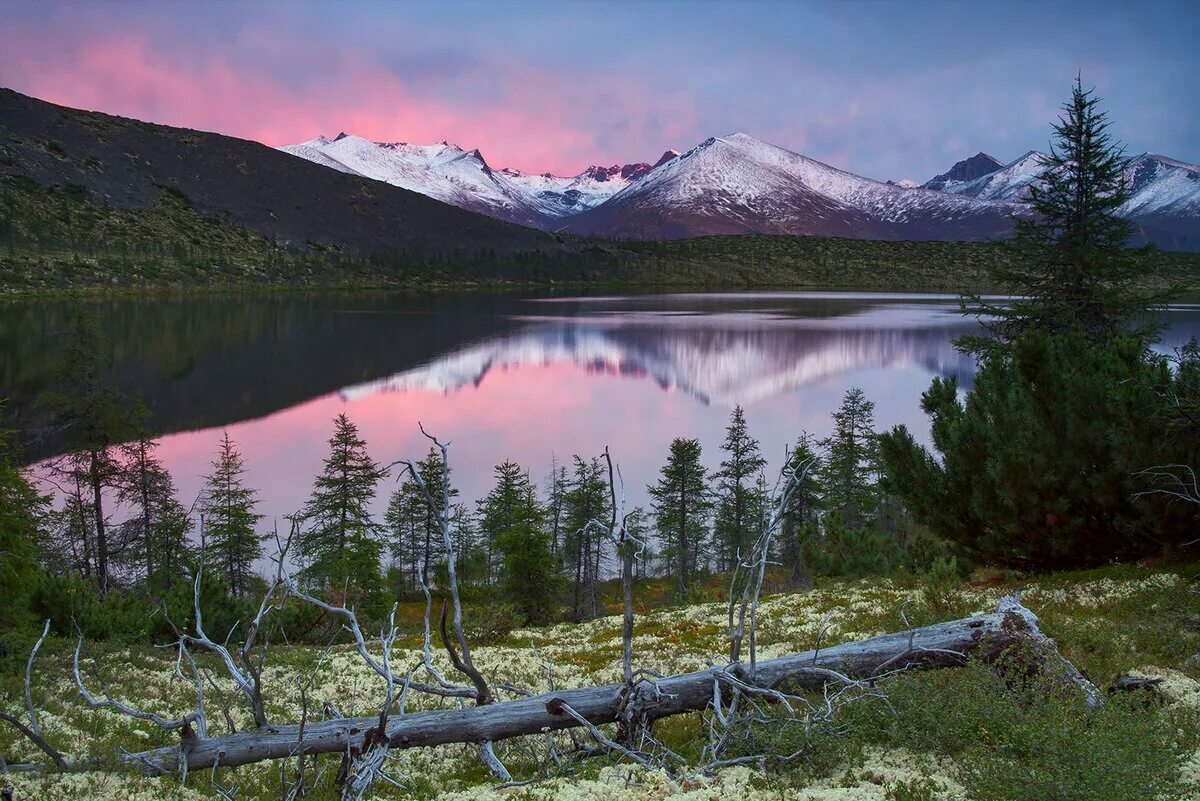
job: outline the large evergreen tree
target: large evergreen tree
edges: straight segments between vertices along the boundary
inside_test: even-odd
[[[335,430],[329,441],[330,452],[319,475],[315,477],[312,495],[300,514],[302,525],[298,545],[305,562],[301,577],[310,586],[320,588],[375,590],[380,582],[381,543],[377,536],[379,526],[372,519],[369,506],[375,495],[378,483],[385,473],[368,455],[365,442],[359,435],[357,428],[343,412],[334,419]]]
[[[853,387],[846,391],[839,409],[833,413],[834,431],[823,443],[826,453],[821,465],[820,482],[824,492],[824,501],[827,508],[838,513],[846,527],[863,526],[871,517],[877,504],[878,448],[877,434],[874,429],[874,403],[867,399],[861,388]]]
[[[261,557],[263,537],[256,532],[256,525],[262,516],[254,511],[257,504],[257,493],[244,485],[245,466],[242,455],[226,430],[220,442],[217,455],[211,464],[212,471],[207,475],[203,499],[202,526],[207,561],[218,568],[233,595],[244,596],[251,591],[250,581],[254,573],[254,562]]]
[[[743,409],[739,404],[733,411],[721,449],[726,456],[712,477],[715,483],[715,511],[713,534],[718,553],[718,570],[729,570],[745,558],[756,535],[761,516],[763,495],[755,481],[767,463],[761,454],[758,442],[749,435]]]
[[[968,305],[969,311],[986,315],[985,322],[1001,343],[1010,342],[1032,327],[1056,333],[1078,328],[1094,343],[1126,329],[1147,307],[1148,299],[1141,286],[1144,273],[1135,252],[1127,247],[1134,226],[1117,212],[1130,196],[1125,176],[1130,163],[1109,132],[1109,120],[1093,90],[1084,90],[1078,76],[1054,130],[1054,139],[1037,180],[1030,187],[1032,214],[1016,218],[1015,256],[992,268],[992,282],[1014,298],[1003,303],[988,303],[975,296]],[[995,341],[968,337],[963,344],[976,351],[990,347]]]
[[[676,582],[679,600],[687,601],[690,587],[704,561],[701,556],[708,543],[709,535],[708,525],[712,504],[710,493],[706,484],[706,474],[701,461],[701,447],[698,440],[677,438],[671,444],[667,462],[663,467],[658,482],[647,487],[653,501],[652,510],[658,535],[662,546],[662,555],[668,567],[668,573]]]
[[[495,544],[503,558],[501,586],[504,597],[513,604],[527,623],[537,625],[549,622],[553,614],[557,593],[557,571],[536,490],[520,466],[507,461],[495,468],[496,484],[481,503],[481,527]]]

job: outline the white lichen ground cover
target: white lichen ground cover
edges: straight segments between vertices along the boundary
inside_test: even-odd
[[[571,774],[520,788],[498,789],[469,745],[394,752],[389,773],[408,782],[407,791],[381,786],[379,798],[528,799],[798,799],[802,801],[892,801],[972,798],[964,786],[963,767],[945,754],[871,742],[840,764],[803,765],[765,775],[746,767],[730,768],[711,778],[673,779],[624,764],[594,759]],[[1163,726],[1200,718],[1200,666],[1182,657],[1200,649],[1200,636],[1166,620],[1189,602],[1188,569],[1138,568],[1030,581],[1023,597],[1064,651],[1100,684],[1122,670],[1162,677]],[[1010,586],[963,587],[943,608],[931,609],[917,583],[873,579],[820,585],[816,590],[768,596],[761,608],[760,659],[847,641],[902,628],[901,608],[916,625],[991,610]],[[496,684],[507,682],[533,690],[605,684],[620,681],[620,617],[607,617],[587,623],[514,631],[502,644],[475,649],[475,664]],[[172,743],[151,724],[78,704],[69,666],[71,642],[53,639],[43,650],[33,684],[44,734],[71,758],[111,755]],[[351,648],[273,647],[265,674],[269,719],[293,723],[300,714],[296,677],[309,681],[313,715],[330,699],[346,714],[372,714],[381,696],[381,683]],[[639,614],[635,642],[636,663],[665,674],[701,669],[725,653],[726,606],[710,603]],[[84,665],[97,687],[102,676],[116,697],[148,711],[175,717],[193,704],[193,686],[176,675],[173,650],[144,648],[108,648],[96,643]],[[18,799],[185,799],[213,797],[207,775],[193,775],[185,787],[174,777],[154,778],[96,771],[57,776],[13,775],[3,778],[15,788]],[[222,771],[222,782],[238,786],[241,801],[280,798],[280,762]],[[700,735],[697,716],[662,723],[672,744],[686,753]],[[1200,750],[1178,759],[1179,793],[1200,795]],[[7,728],[0,729],[0,751],[9,761],[38,760],[41,754]],[[515,773],[528,766],[522,746],[508,743],[497,749]],[[0,701],[3,709],[23,710],[19,682],[8,682]],[[226,726],[214,693],[209,693],[209,733],[224,733]],[[248,708],[235,703],[230,712],[237,727],[248,725]],[[416,662],[419,654],[413,647],[399,661]],[[217,679],[223,693],[233,695],[230,681]],[[326,788],[309,797],[334,797]],[[451,670],[439,653],[439,666]]]

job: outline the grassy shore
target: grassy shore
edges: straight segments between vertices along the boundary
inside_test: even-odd
[[[914,625],[991,610],[1000,596],[1022,586],[1025,601],[1068,657],[1101,686],[1129,670],[1162,678],[1159,696],[1114,696],[1100,713],[1089,715],[1070,692],[1035,692],[1011,674],[1006,681],[982,666],[900,677],[885,686],[890,703],[859,701],[843,715],[840,728],[809,739],[804,756],[763,773],[740,767],[686,780],[594,759],[569,774],[519,789],[499,790],[468,745],[396,752],[391,771],[406,782],[405,790],[381,787],[376,798],[527,799],[797,799],[801,801],[1120,801],[1195,798],[1200,791],[1200,693],[1200,613],[1194,580],[1200,564],[1120,566],[1037,578],[980,572],[967,584],[931,590],[915,579],[821,580],[813,590],[772,594],[762,606],[761,659],[903,628],[901,609]],[[476,651],[476,661],[487,675],[541,692],[548,676],[531,647],[553,667],[557,688],[619,681],[620,618],[607,617],[588,623],[512,631]],[[71,642],[52,638],[39,656],[33,688],[47,738],[72,757],[105,756],[172,741],[152,725],[78,705],[69,670]],[[705,590],[714,600],[683,607],[666,606],[665,586],[654,581],[639,587],[635,651],[637,663],[666,673],[698,669],[724,653],[725,609],[715,580]],[[313,676],[309,698],[334,700],[347,713],[370,711],[382,688],[350,648],[274,647],[265,676],[272,720],[292,720],[300,713],[293,682],[298,674]],[[84,669],[107,680],[115,696],[164,714],[178,714],[191,704],[189,684],[176,678],[171,651],[98,642]],[[165,799],[210,797],[209,776],[193,774],[184,788],[176,777],[150,778],[92,772],[65,776],[9,776],[21,799],[108,798]],[[237,786],[242,801],[279,798],[279,765],[261,765],[223,771],[223,783]],[[655,732],[688,759],[698,759],[703,740],[699,714],[661,721]],[[793,750],[805,743],[796,727],[773,725],[748,730],[745,750]],[[11,761],[37,756],[7,728],[0,730],[0,751]],[[410,630],[401,662],[414,658],[422,604],[401,610]],[[512,742],[497,749],[516,774],[531,770],[525,751]],[[13,676],[3,688],[3,708],[22,709],[20,680]],[[330,756],[324,785],[308,798],[333,798],[337,756]],[[246,725],[249,710],[233,706],[234,724]],[[214,706],[209,724],[219,732],[225,728]],[[615,588],[609,586],[605,605],[613,612]],[[222,692],[231,693],[229,681],[218,679]]]

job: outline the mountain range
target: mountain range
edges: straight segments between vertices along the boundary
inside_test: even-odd
[[[88,249],[115,247],[103,209],[153,210],[165,199],[187,210],[169,219],[195,226],[176,246],[203,252],[224,247],[206,230],[251,232],[267,251],[387,255],[402,266],[465,264],[482,257],[521,268],[487,274],[584,280],[613,273],[635,246],[580,239],[569,234],[621,240],[672,240],[719,234],[769,234],[899,241],[991,241],[1011,235],[1013,216],[1030,213],[1026,195],[1039,170],[1040,154],[1032,152],[1006,165],[982,152],[920,186],[861,177],[742,133],[710,138],[683,153],[669,150],[655,161],[589,167],[573,177],[492,167],[479,151],[450,144],[379,143],[346,134],[279,148],[217,134],[150,123],[59,106],[0,87],[0,192],[31,216],[15,226],[25,241],[50,242],[30,225],[81,231],[87,221]],[[1154,153],[1134,158],[1128,176],[1133,193],[1122,211],[1139,226],[1136,243],[1153,242],[1165,249],[1200,251],[1200,167]],[[149,228],[149,240],[173,234]],[[675,260],[676,269],[686,272],[691,262]]]
[[[1043,152],[1031,151],[1008,163],[982,152],[956,163],[950,169],[918,186],[909,181],[877,181],[850,173],[742,133],[710,138],[684,153],[668,150],[656,162],[590,167],[574,177],[527,173],[510,168],[492,169],[478,149],[469,151],[445,141],[434,145],[373,142],[343,133],[332,139],[321,137],[280,149],[336,170],[379,180],[493,217],[551,231],[623,239],[673,239],[707,235],[744,233],[829,236],[893,240],[993,240],[1011,234],[1013,217],[1029,213],[1028,191],[1042,169]],[[1136,244],[1150,242],[1171,250],[1200,250],[1200,167],[1149,152],[1133,159],[1127,175],[1132,195],[1120,211],[1137,224]]]

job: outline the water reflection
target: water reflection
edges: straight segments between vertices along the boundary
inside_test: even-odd
[[[417,429],[418,421],[454,443],[455,479],[467,499],[487,492],[493,465],[510,458],[527,466],[536,479],[547,475],[552,457],[599,453],[607,444],[622,464],[632,502],[641,504],[674,436],[699,437],[709,466],[717,466],[724,424],[734,403],[744,404],[751,428],[774,465],[802,429],[823,436],[844,389],[858,384],[876,404],[879,428],[905,423],[923,435],[928,426],[918,404],[933,375],[955,375],[967,386],[974,364],[952,348],[953,338],[972,329],[951,297],[766,293],[584,297],[481,294],[422,297],[339,293],[97,303],[112,350],[114,379],[127,391],[144,397],[163,433],[160,455],[176,477],[185,505],[197,494],[223,426],[246,453],[249,482],[258,489],[267,518],[292,512],[302,504],[321,465],[333,417],[344,410],[359,427],[373,456],[381,462],[422,454],[427,446]],[[51,384],[54,347],[71,319],[68,304],[43,303],[0,306],[0,378],[11,400],[8,425],[31,431],[37,424],[36,397]],[[1165,348],[1200,334],[1200,308],[1171,311]],[[41,437],[28,443],[32,458],[53,455],[55,440]],[[383,487],[376,505],[381,513],[391,487]]]

